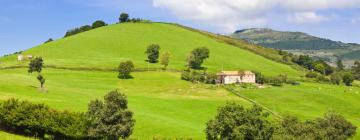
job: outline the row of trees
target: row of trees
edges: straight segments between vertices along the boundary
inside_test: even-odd
[[[15,99],[10,99],[4,102],[0,106],[0,126],[5,130],[28,136],[32,136],[37,138],[44,139],[46,135],[52,139],[100,139],[117,140],[120,138],[125,139],[129,137],[132,133],[135,122],[133,118],[133,113],[128,109],[126,96],[115,90],[110,92],[104,97],[104,101],[98,100],[91,101],[88,106],[88,111],[85,113],[79,113],[64,111],[60,111],[54,110],[43,104],[34,104],[27,101],[22,101]]]
[[[107,26],[107,25],[104,21],[100,20],[98,20],[92,23],[94,24],[91,25],[85,25],[78,28],[75,28],[67,31],[64,37],[72,36],[73,35],[84,32],[94,29],[105,26]]]
[[[205,131],[208,140],[233,140],[243,139],[247,140],[258,139],[264,140],[279,139],[319,139],[340,140],[344,140],[353,137],[356,133],[356,127],[340,115],[332,112],[327,113],[323,118],[318,118],[314,120],[309,120],[302,122],[295,117],[288,116],[277,122],[270,122],[268,119],[269,113],[264,112],[261,107],[256,106],[247,109],[235,103],[227,103],[226,105],[218,109],[218,113],[215,118],[207,122],[207,126]]]

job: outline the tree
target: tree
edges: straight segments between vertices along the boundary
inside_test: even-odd
[[[134,65],[132,61],[128,60],[128,61],[121,62],[118,68],[119,73],[118,78],[123,79],[125,79],[132,78],[130,74],[133,69],[134,69]]]
[[[107,25],[104,21],[100,20],[95,21],[92,25],[92,27],[93,29],[105,26]]]
[[[53,41],[52,37],[51,39],[50,37],[48,40],[44,42],[45,44]]]
[[[188,65],[190,68],[197,69],[201,68],[201,66],[205,59],[209,58],[210,53],[209,49],[205,47],[200,47],[202,48],[197,48],[192,51],[191,52],[188,58]]]
[[[104,102],[99,100],[91,101],[88,107],[87,115],[89,119],[90,125],[88,131],[89,136],[96,138],[103,139],[113,140],[117,140],[120,138],[125,139],[129,137],[132,133],[135,122],[133,118],[133,112],[130,111],[127,106],[127,100],[125,95],[116,90],[108,93],[104,98]]]
[[[40,73],[37,77],[37,78],[40,83],[40,88],[43,89],[43,86],[45,82],[45,79]]]
[[[338,59],[336,65],[337,63],[337,70],[340,71],[344,70],[344,66],[342,60],[340,59]]]
[[[331,83],[338,85],[340,85],[342,78],[341,74],[339,73],[334,73],[331,75],[330,76]]]
[[[156,44],[152,44],[148,46],[146,51],[145,53],[147,54],[148,60],[150,63],[156,63],[158,61],[159,55],[160,46]]]
[[[164,65],[164,69],[166,70],[168,65],[169,65],[171,55],[170,52],[167,51],[165,52],[161,55],[160,61],[161,65]]]
[[[329,112],[324,115],[324,118],[320,118],[316,119],[316,125],[319,130],[320,128],[320,137],[324,139],[335,140],[344,140],[348,139],[352,137],[356,134],[356,126],[353,125],[342,116],[336,113],[332,112]]]
[[[42,71],[43,63],[43,59],[40,57],[36,57],[36,58],[31,60],[29,64],[29,67],[28,72],[31,73],[36,72],[40,73]]]
[[[354,78],[352,74],[350,73],[345,73],[343,76],[343,82],[344,82],[346,86],[352,86],[353,80],[354,82]]]
[[[325,74],[325,68],[323,64],[317,64],[314,66],[314,70],[322,74]]]
[[[119,19],[120,23],[127,22],[129,21],[129,15],[126,13],[121,13]]]
[[[353,68],[352,66],[352,71],[354,75],[354,77],[358,80],[360,80],[360,61],[355,61],[354,64]]]
[[[233,103],[227,103],[226,105],[218,109],[218,114],[214,117],[216,118],[207,122],[207,127],[205,131],[208,140],[234,140],[243,139],[248,140],[255,139],[270,140],[275,130],[271,123],[267,121],[268,114],[263,112],[261,108],[257,106],[247,109],[237,104]]]
[[[256,83],[260,84],[264,84],[266,79],[264,75],[263,76],[261,72],[254,72],[256,77]]]

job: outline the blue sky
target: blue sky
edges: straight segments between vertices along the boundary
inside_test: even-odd
[[[265,27],[288,31],[299,31],[308,33],[314,35],[339,41],[360,43],[360,0],[344,0],[342,1],[334,0],[243,0],[0,0],[0,55],[11,53],[29,48],[40,44],[49,38],[61,38],[68,29],[91,23],[98,19],[106,21],[108,23],[116,23],[118,17],[121,12],[127,12],[133,17],[138,17],[155,21],[174,22],[201,29],[217,33],[230,33],[238,29],[254,27]]]

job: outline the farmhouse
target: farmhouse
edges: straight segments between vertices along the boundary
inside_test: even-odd
[[[218,79],[218,83],[221,84],[226,84],[243,83],[256,83],[256,77],[254,73],[250,71],[223,71],[217,74]]]
[[[19,55],[18,56],[18,61],[30,60],[34,57],[31,55],[27,55],[25,56],[21,54]]]

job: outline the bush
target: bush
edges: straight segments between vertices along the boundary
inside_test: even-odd
[[[352,84],[354,80],[354,78],[352,74],[351,73],[347,73],[343,75],[343,82],[344,82],[346,86],[352,86]]]
[[[42,70],[43,66],[44,62],[43,64],[43,59],[40,57],[36,57],[36,58],[31,60],[29,64],[29,67],[28,72],[31,73],[36,72],[40,73]]]
[[[86,124],[84,115],[80,113],[72,113],[53,110],[47,106],[43,104],[33,104],[27,101],[20,101],[16,99],[9,99],[2,104],[0,108],[0,123],[1,127],[8,131],[14,132],[20,134],[44,139],[45,135],[49,135],[55,139],[78,139],[87,137],[86,132]]]
[[[205,59],[209,58],[210,53],[209,49],[205,47],[200,47],[202,48],[197,48],[192,51],[191,52],[188,58],[188,65],[190,68],[197,69],[201,68],[201,66]]]
[[[121,62],[119,65],[118,70],[119,73],[118,78],[123,79],[128,79],[133,77],[130,74],[133,69],[134,69],[134,65],[133,62],[128,60],[128,61]]]
[[[207,122],[207,126],[205,132],[206,132],[206,136],[208,140],[217,140],[221,139],[226,140],[235,140],[246,139],[250,140],[253,139],[270,140],[275,130],[273,126],[267,119],[269,114],[263,112],[262,108],[255,106],[252,108],[246,109],[238,104],[232,103],[228,103],[224,106],[219,108],[217,114],[214,119]]]
[[[105,26],[107,25],[104,21],[100,20],[95,21],[92,25],[92,27],[93,29]]]
[[[263,75],[259,72],[254,72],[256,76],[256,83],[260,84],[264,84],[266,81],[265,82],[266,79],[264,75]]]
[[[283,82],[284,84],[285,82],[282,77],[266,77],[265,80],[265,82],[273,86],[283,86]]]
[[[208,84],[216,84],[217,76],[217,75],[213,73],[209,73],[201,72],[194,70],[190,71],[192,70],[184,70],[181,75],[181,79],[186,81],[190,81],[194,83],[198,82]]]
[[[330,76],[330,80],[332,84],[340,85],[340,84],[342,80],[342,75],[339,73],[334,73]]]
[[[320,75],[317,76],[316,79],[317,82],[330,82],[330,79],[326,77],[325,76],[320,74]]]
[[[67,31],[64,37],[73,36],[71,35],[76,35],[76,34],[88,31],[92,29],[92,26],[88,25],[84,25],[84,26],[79,27],[81,28],[75,28]]]
[[[156,63],[158,60],[159,56],[160,46],[156,44],[153,44],[148,46],[146,52],[144,53],[146,53],[148,58],[148,62],[152,63]]]
[[[317,72],[311,71],[309,72],[305,75],[307,78],[314,78],[318,77],[319,74]]]

